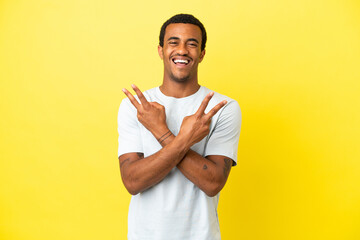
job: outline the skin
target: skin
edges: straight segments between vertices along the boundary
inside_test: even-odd
[[[132,87],[140,101],[139,103],[128,90],[122,89],[137,110],[138,119],[156,138],[163,147],[160,151],[145,158],[142,153],[129,153],[119,156],[120,169],[123,182],[129,193],[135,195],[155,185],[165,178],[175,166],[192,182],[209,196],[213,197],[222,189],[226,182],[231,169],[232,159],[219,155],[212,155],[203,157],[189,148],[209,134],[211,118],[225,105],[226,101],[220,102],[206,114],[204,112],[214,93],[209,93],[204,99],[196,113],[184,118],[178,135],[174,136],[168,128],[166,122],[165,108],[157,102],[148,102],[140,90],[133,84]],[[200,87],[197,77],[198,65],[204,58],[205,50],[201,51],[201,29],[193,24],[170,24],[166,29],[163,47],[158,47],[159,55],[164,63],[164,78],[160,90],[166,95],[176,97],[185,97],[195,93]],[[178,66],[172,62],[173,57],[191,60],[187,66]]]
[[[179,24],[171,24],[167,26],[164,38],[164,47],[158,46],[158,52],[160,57],[163,61],[164,67],[163,83],[160,87],[160,89],[165,95],[180,98],[188,96],[195,93],[200,87],[198,83],[198,65],[203,59],[205,55],[205,50],[201,51],[201,30],[197,25],[177,23]],[[178,66],[172,62],[172,58],[176,57],[189,60],[190,60],[189,64],[184,68]],[[185,79],[187,80],[180,80]]]

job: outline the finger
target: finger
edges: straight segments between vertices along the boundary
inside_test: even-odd
[[[126,89],[124,87],[122,90],[129,99],[132,104],[133,104],[136,109],[138,109],[139,105],[140,105],[133,95]]]
[[[226,106],[224,105],[228,102],[225,100],[223,100],[223,101],[219,103],[208,112],[204,117],[206,121],[210,120],[223,106]]]
[[[199,108],[195,114],[198,115],[202,115],[204,112],[210,100],[214,94],[214,92],[209,92],[211,93],[208,93],[202,102]]]
[[[147,107],[149,104],[145,97],[138,87],[133,84],[132,83],[132,87],[136,93],[141,103],[144,107]]]

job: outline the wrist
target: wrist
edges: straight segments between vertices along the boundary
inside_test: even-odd
[[[181,150],[185,152],[185,153],[189,151],[190,147],[192,146],[188,138],[184,135],[180,133],[175,137],[174,141]]]
[[[168,127],[165,125],[166,126],[161,126],[157,128],[152,131],[153,136],[159,141],[159,139],[169,132],[170,131]]]
[[[168,141],[166,140],[172,137],[170,136],[174,137],[174,136],[170,130],[167,131],[167,132],[163,134],[160,138],[157,138],[157,141],[163,146],[167,145]]]

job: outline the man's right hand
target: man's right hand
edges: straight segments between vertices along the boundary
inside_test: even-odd
[[[179,136],[182,136],[188,139],[188,143],[190,147],[196,143],[200,141],[209,133],[210,129],[210,125],[212,117],[228,102],[225,100],[219,103],[214,107],[206,114],[204,112],[211,98],[213,97],[214,93],[210,92],[204,99],[201,104],[199,108],[195,114],[188,116],[184,118],[179,132]]]
[[[135,98],[128,90],[124,88],[123,91],[133,105],[137,110],[137,117],[140,123],[152,133],[157,139],[169,130],[166,123],[166,117],[165,110],[164,106],[156,102],[148,102],[143,94],[138,87],[133,84],[132,87],[139,99],[141,103],[138,102]]]

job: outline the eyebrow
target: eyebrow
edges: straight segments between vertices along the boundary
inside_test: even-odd
[[[193,38],[191,38],[186,41],[196,41],[194,42],[199,43],[197,39]]]
[[[180,38],[176,37],[170,37],[170,39],[169,37],[167,41],[172,40],[180,40]]]
[[[180,38],[176,37],[170,37],[170,39],[169,37],[167,41],[174,40],[180,40]],[[186,40],[189,41],[196,41],[194,42],[198,43],[200,42],[196,39],[194,38],[190,38]]]

